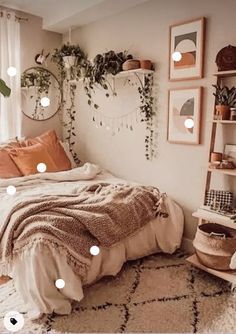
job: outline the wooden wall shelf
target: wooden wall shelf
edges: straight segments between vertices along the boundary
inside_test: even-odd
[[[226,120],[213,120],[213,123],[221,124],[236,125],[236,121]]]
[[[233,70],[229,71],[220,71],[213,74],[214,76],[219,77],[231,77],[236,76],[236,70]]]

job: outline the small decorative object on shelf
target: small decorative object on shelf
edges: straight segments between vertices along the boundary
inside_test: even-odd
[[[221,162],[223,158],[223,154],[219,152],[212,152],[211,155],[211,161],[212,163],[217,162]]]
[[[228,46],[221,49],[218,53],[216,57],[216,63],[218,67],[218,71],[225,71],[236,70],[236,47],[231,45],[228,45]]]
[[[232,108],[230,108],[230,120],[232,121],[236,121],[236,108],[234,107]]]
[[[216,106],[215,105],[216,110],[215,117],[219,120],[229,120],[230,118],[230,109],[231,107],[235,107],[236,103],[236,89],[234,86],[230,88],[226,86],[221,87],[220,85],[213,85],[214,89],[215,87],[215,92],[212,94],[215,96],[216,102],[215,100]]]
[[[140,67],[143,69],[151,70],[152,68],[152,62],[149,60],[140,60]]]
[[[235,164],[231,161],[227,160],[222,160],[221,162],[219,161],[212,162],[209,166],[211,169],[227,169],[232,170],[236,168]]]
[[[210,189],[212,190],[206,191],[206,192],[204,205],[209,206],[211,210],[217,210],[215,211],[222,210],[232,210],[233,202],[233,193],[229,191],[220,190],[216,190]]]
[[[123,72],[124,71],[133,70],[135,69],[139,69],[140,67],[140,61],[135,59],[128,59],[130,60],[126,60],[122,65]]]

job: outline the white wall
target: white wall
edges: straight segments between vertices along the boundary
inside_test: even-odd
[[[115,51],[128,50],[136,57],[150,59],[156,63],[155,86],[158,110],[158,158],[151,162],[146,161],[144,155],[144,143],[145,129],[143,125],[139,125],[133,132],[124,131],[114,137],[103,128],[96,129],[92,121],[91,112],[80,84],[77,90],[77,118],[76,123],[78,136],[77,143],[77,149],[82,159],[95,162],[114,173],[122,177],[158,186],[172,197],[183,207],[186,220],[185,237],[193,238],[196,225],[196,221],[191,217],[192,212],[201,204],[206,173],[211,125],[210,121],[213,108],[213,101],[211,84],[215,81],[211,74],[216,71],[215,60],[217,52],[223,47],[229,44],[236,45],[235,24],[236,0],[200,0],[196,1],[184,0],[153,0],[122,13],[88,25],[74,31],[72,35],[73,44],[78,42],[87,52],[90,59],[98,53],[114,49]],[[202,80],[168,83],[168,60],[169,26],[180,21],[197,18],[203,16],[207,18],[205,55],[205,76]],[[202,124],[201,145],[196,146],[172,144],[167,142],[167,116],[168,88],[196,86],[204,86],[202,117]],[[138,95],[134,92],[136,88],[124,87],[119,83],[117,89],[119,97],[104,102],[103,94],[98,93],[96,97],[101,110],[106,114],[121,114],[133,109],[138,105]],[[223,149],[222,142],[219,149]]]
[[[18,12],[18,15],[22,17],[29,18],[27,22],[21,21],[21,70],[22,72],[28,68],[34,66],[39,66],[35,63],[34,58],[36,54],[41,52],[43,48],[46,55],[49,51],[52,53],[53,49],[60,46],[62,41],[62,35],[57,33],[46,31],[42,29],[42,19],[39,17],[27,14],[22,12]],[[61,124],[57,113],[54,117],[49,120],[43,121],[35,121],[30,119],[23,115],[23,135],[29,137],[38,135],[45,131],[49,129],[55,129],[60,137],[62,131]],[[55,65],[48,61],[48,69],[55,73],[56,73]]]

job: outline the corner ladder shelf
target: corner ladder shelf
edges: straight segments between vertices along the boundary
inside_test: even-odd
[[[198,218],[198,224],[202,224],[204,221],[217,223],[224,226],[236,229],[236,222],[228,217],[217,213],[217,212],[208,211],[202,207],[193,213],[193,217]],[[225,271],[215,270],[207,267],[200,263],[198,259],[196,254],[195,254],[187,258],[187,262],[191,263],[194,266],[211,274],[221,278],[233,284],[233,287],[236,287],[236,270],[229,271]],[[214,150],[217,128],[218,125],[236,125],[236,121],[224,120],[214,120],[215,111],[214,109],[212,124],[211,140],[210,144],[209,163],[210,165],[210,160],[211,154]],[[207,171],[207,175],[204,195],[210,188],[212,173],[220,175],[224,175],[232,177],[236,176],[236,169],[216,169],[208,167]],[[220,84],[223,79],[231,77],[236,77],[236,70],[231,71],[223,71],[212,74],[217,78],[217,84]]]

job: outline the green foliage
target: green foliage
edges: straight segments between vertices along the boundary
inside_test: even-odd
[[[77,154],[74,150],[73,147],[75,144],[75,137],[76,137],[74,121],[75,123],[75,116],[76,112],[75,107],[75,102],[74,104],[75,97],[76,85],[70,85],[70,89],[69,87],[70,93],[70,105],[67,109],[66,107],[66,115],[69,120],[66,124],[65,122],[64,125],[66,129],[66,138],[65,138],[68,142],[70,151],[77,165],[81,162],[80,161]]]
[[[227,106],[234,107],[236,106],[236,89],[234,86],[230,88],[226,86],[221,87],[220,85],[213,85],[213,86],[215,89],[215,93],[212,94],[216,97],[216,104],[219,105],[223,105]]]
[[[144,81],[144,85],[137,75],[137,77],[140,83],[138,90],[141,104],[140,105],[140,110],[142,117],[141,121],[146,122],[146,126],[147,134],[145,137],[145,155],[147,160],[151,160],[153,157],[155,153],[154,133],[153,118],[155,115],[154,109],[153,107],[154,99],[152,95],[153,77],[151,74],[145,76]]]
[[[32,118],[36,120],[39,119],[39,108],[42,109],[40,102],[42,95],[48,95],[50,86],[51,84],[51,73],[44,69],[39,67],[33,69],[35,70],[31,72],[24,72],[21,76],[21,87],[25,87],[27,88],[34,87],[35,89],[36,97],[35,106],[34,110],[32,114]],[[30,98],[33,98],[33,95],[31,95]]]
[[[8,97],[10,96],[11,90],[1,78],[0,81],[0,92],[4,97]]]
[[[61,49],[56,49],[52,56],[52,61],[56,63],[58,67],[62,84],[71,80],[78,80],[83,77],[84,89],[88,99],[88,105],[96,109],[100,107],[93,101],[93,94],[95,91],[95,86],[104,89],[106,97],[109,97],[112,93],[113,97],[116,93],[110,84],[108,77],[110,75],[115,75],[122,71],[122,66],[125,61],[134,58],[125,51],[116,53],[115,51],[111,50],[105,53],[96,55],[96,57],[90,62],[77,44],[77,46],[63,45]],[[149,75],[145,76],[144,85],[137,74],[137,77],[140,83],[138,90],[141,102],[140,107],[140,111],[142,115],[142,121],[146,121],[147,134],[145,137],[145,156],[149,161],[154,155],[155,148],[154,139],[153,118],[155,114],[153,106],[153,98],[152,94],[153,76]],[[74,131],[75,127],[74,124],[76,112],[74,102],[76,85],[70,84],[69,88],[70,92],[70,105],[66,110],[69,121],[63,125],[66,127],[67,135],[66,139],[69,142],[70,148],[76,162],[80,162],[73,148],[76,135]],[[65,70],[63,57],[73,55],[78,57],[76,65],[69,69]]]
[[[93,102],[92,95],[94,91],[95,86],[99,86],[106,91],[105,97],[109,97],[111,92],[113,96],[117,94],[112,88],[108,80],[107,79],[107,75],[115,75],[121,71],[122,71],[122,65],[126,60],[134,58],[125,51],[116,53],[113,49],[105,53],[96,55],[92,62],[88,61],[87,62],[84,75],[84,86],[85,92],[88,98],[88,105],[92,106],[96,109],[100,107],[97,104]]]
[[[69,56],[73,56],[77,57],[75,66],[70,69],[69,68],[70,74],[70,79],[76,79],[82,76],[82,74],[87,66],[87,57],[79,45],[76,45],[64,44],[60,49],[56,48],[53,53],[51,59],[51,61],[55,63],[56,64],[58,68],[61,81],[65,80],[66,79],[66,75],[67,73],[65,68],[64,63],[63,57]]]

